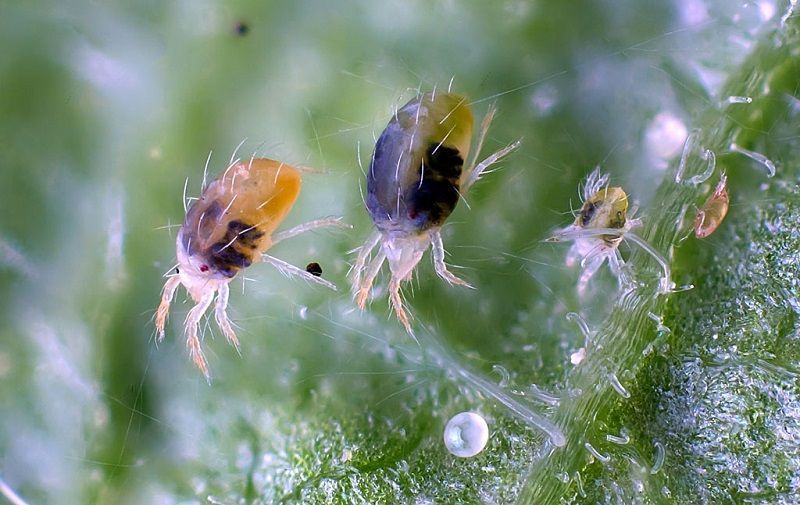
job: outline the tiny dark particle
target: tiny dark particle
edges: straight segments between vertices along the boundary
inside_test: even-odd
[[[234,25],[234,33],[238,35],[239,36],[246,36],[249,31],[249,25],[242,21],[238,22]]]
[[[311,274],[319,278],[322,274],[322,269],[319,263],[314,262],[310,262],[306,267],[306,271]]]

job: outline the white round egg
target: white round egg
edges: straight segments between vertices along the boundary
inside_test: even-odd
[[[471,457],[480,453],[485,447],[488,441],[489,433],[488,426],[484,418],[478,414],[473,412],[461,412],[450,419],[445,427],[443,436],[445,445],[448,451],[452,454],[458,457]]]

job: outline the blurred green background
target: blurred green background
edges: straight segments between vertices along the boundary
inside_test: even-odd
[[[0,405],[0,479],[30,503],[421,503],[757,501],[791,503],[800,485],[798,369],[796,251],[799,75],[797,27],[790,3],[684,0],[652,2],[278,1],[0,2]],[[354,311],[345,278],[353,254],[372,229],[360,197],[372,147],[395,106],[453,79],[453,90],[470,96],[477,118],[494,102],[500,108],[484,152],[523,138],[522,148],[478,184],[444,227],[445,244],[455,271],[479,289],[451,288],[436,278],[427,258],[406,292],[424,342],[419,347],[392,317],[382,290],[365,314]],[[180,324],[189,306],[180,290],[164,342],[156,347],[152,319],[165,273],[174,263],[174,237],[183,217],[182,190],[196,197],[209,151],[211,175],[222,170],[241,141],[240,156],[260,155],[315,168],[284,227],[327,215],[340,215],[355,226],[351,232],[316,232],[282,243],[270,253],[301,267],[315,260],[341,289],[333,294],[258,264],[232,283],[231,313],[243,345],[241,358],[209,324],[204,343],[214,379],[209,387],[186,355]],[[651,295],[659,272],[652,261],[626,245],[622,250],[643,288],[627,300],[617,300],[616,281],[604,266],[583,298],[574,292],[578,271],[563,266],[567,245],[541,243],[553,229],[571,222],[579,182],[598,164],[640,204],[645,237],[670,259],[678,285],[696,284],[695,290],[664,297]],[[706,242],[679,242],[719,172],[706,184],[691,188],[672,181],[686,133],[693,130],[730,176],[733,202],[727,223]],[[498,384],[496,389],[557,421],[570,439],[567,447],[553,450],[541,433],[507,411],[495,396],[458,379],[464,366]],[[482,413],[492,432],[486,451],[469,460],[447,453],[441,439],[445,421],[464,409]],[[605,345],[578,368],[569,356],[584,344],[577,327],[564,316],[579,312]],[[779,174],[770,181],[761,165],[729,149],[733,142],[778,162]],[[608,375],[616,374],[632,393],[628,402],[609,389]],[[532,384],[562,400],[556,406],[537,400]],[[632,442],[617,447],[604,437],[627,430]],[[611,462],[595,461],[584,448],[590,440]],[[657,442],[667,449],[663,468],[653,468]],[[694,174],[705,164],[693,152],[687,168]],[[649,314],[662,316],[670,331],[658,330]],[[751,104],[730,104],[730,95],[751,97]],[[444,355],[429,352],[426,340],[448,350]]]

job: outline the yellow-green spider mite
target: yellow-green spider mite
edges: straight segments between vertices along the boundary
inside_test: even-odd
[[[445,254],[440,229],[459,201],[487,168],[518,147],[518,141],[493,154],[480,163],[476,162],[495,111],[493,106],[484,118],[474,154],[470,157],[473,128],[473,116],[466,97],[451,93],[433,92],[419,95],[397,110],[377,141],[367,175],[366,207],[377,229],[360,249],[351,274],[352,287],[356,303],[363,309],[369,296],[372,285],[384,261],[388,261],[391,272],[389,295],[395,313],[408,332],[412,332],[409,317],[404,308],[400,293],[401,283],[410,279],[412,272],[429,246],[433,247],[433,261],[436,273],[448,283],[470,287],[466,282],[449,272],[444,262]],[[380,249],[370,261],[371,252],[379,244]]]
[[[621,277],[624,262],[618,248],[619,244],[632,228],[641,224],[638,219],[631,219],[628,215],[628,196],[622,187],[609,187],[609,174],[602,174],[596,168],[587,178],[582,191],[583,204],[573,224],[556,232],[549,241],[573,240],[573,244],[568,251],[566,263],[570,267],[579,262],[583,269],[577,287],[579,294],[584,292],[591,278],[607,259],[612,271],[616,276]]]
[[[177,267],[174,274],[169,276],[163,288],[161,302],[156,313],[155,324],[160,340],[164,338],[165,328],[171,301],[179,285],[184,285],[195,304],[186,317],[184,328],[186,343],[192,360],[209,380],[210,376],[207,362],[200,345],[198,334],[200,320],[216,296],[215,313],[216,322],[230,344],[239,350],[239,342],[226,312],[229,296],[229,284],[240,271],[259,261],[270,263],[286,275],[295,275],[336,290],[334,285],[302,269],[266,254],[267,250],[278,242],[312,229],[327,226],[344,226],[338,218],[327,218],[309,222],[279,233],[274,233],[295,203],[301,188],[301,175],[298,169],[275,160],[254,158],[247,161],[231,163],[223,174],[207,185],[189,208],[176,240]]]

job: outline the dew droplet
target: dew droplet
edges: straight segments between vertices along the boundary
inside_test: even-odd
[[[450,453],[458,457],[472,457],[480,453],[485,447],[488,441],[489,432],[487,424],[483,417],[476,413],[472,412],[463,412],[454,416],[450,419],[445,427],[444,434],[444,442],[447,449]]]

